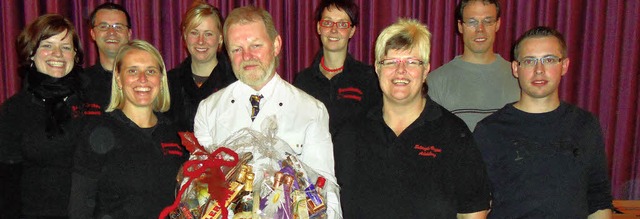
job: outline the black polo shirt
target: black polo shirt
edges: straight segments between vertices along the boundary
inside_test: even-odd
[[[345,126],[334,140],[337,179],[341,187],[341,204],[345,218],[455,218],[457,213],[470,213],[489,209],[489,193],[487,177],[482,158],[465,123],[436,103],[429,99],[420,117],[408,127],[397,137],[383,120],[381,107],[376,108],[368,113],[365,119]]]
[[[110,101],[111,95],[112,78],[113,74],[111,71],[105,70],[99,62],[93,66],[84,70],[84,72],[81,72],[82,78],[86,80],[87,85],[85,88],[84,94],[87,102],[88,110],[94,112],[99,113],[103,113],[106,109]]]
[[[324,52],[320,51],[309,68],[305,69],[297,74],[294,85],[324,103],[330,116],[330,131],[333,136],[345,124],[349,121],[355,118],[364,116],[368,110],[379,103],[382,97],[377,77],[372,66],[367,65],[354,59],[351,55],[348,54],[345,61],[343,72],[336,75],[329,80],[320,71],[319,64]]]

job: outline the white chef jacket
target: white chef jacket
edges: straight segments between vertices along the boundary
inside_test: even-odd
[[[285,81],[277,73],[259,92],[239,80],[220,90],[203,100],[199,105],[194,121],[194,133],[200,144],[209,150],[221,143],[238,130],[248,127],[257,131],[262,131],[261,124],[267,117],[275,116],[277,124],[277,131],[276,136],[286,142],[292,149],[299,159],[317,172],[336,184],[334,165],[333,147],[329,129],[329,115],[323,103]],[[264,95],[260,102],[259,112],[253,122],[250,117],[252,107],[249,99],[251,95]],[[339,202],[333,193],[327,199],[328,207],[336,210],[337,218],[341,218],[341,211]]]

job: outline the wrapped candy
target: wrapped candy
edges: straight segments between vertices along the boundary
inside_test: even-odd
[[[225,177],[220,168],[224,166],[235,166],[238,162],[238,156],[235,152],[228,148],[220,147],[211,153],[208,153],[197,141],[193,134],[184,132],[180,133],[183,145],[198,159],[186,161],[178,177],[178,182],[186,179],[186,182],[179,188],[175,202],[171,206],[164,208],[158,218],[165,219],[171,212],[171,218],[194,218],[194,216],[199,215],[201,210],[200,196],[206,196],[206,199],[222,202],[227,199],[230,193],[226,189],[226,182]],[[226,209],[222,209],[222,213],[226,214]],[[206,188],[206,194],[202,193]],[[224,157],[230,158],[232,159],[224,159]]]

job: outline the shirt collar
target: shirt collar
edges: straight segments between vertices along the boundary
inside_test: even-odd
[[[444,109],[439,104],[432,100],[427,95],[427,101],[423,110],[418,118],[411,124],[421,125],[427,122],[436,120],[442,116],[442,110]],[[367,117],[373,120],[377,120],[383,122],[384,122],[382,111],[382,103],[376,107],[372,108],[367,115]]]
[[[239,84],[237,89],[234,90],[233,96],[237,99],[248,99],[250,95],[262,95],[267,100],[273,98],[275,90],[278,84],[283,82],[277,71],[272,78],[261,90],[257,91],[248,85],[240,81],[238,81]],[[262,106],[262,101],[261,104]]]

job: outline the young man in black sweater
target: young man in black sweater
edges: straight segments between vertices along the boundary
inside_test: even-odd
[[[518,40],[514,49],[515,59],[512,63],[512,73],[518,80],[521,88],[520,101],[510,104],[478,123],[474,133],[475,139],[484,159],[492,186],[493,200],[489,218],[611,218],[612,199],[604,150],[604,145],[599,123],[594,115],[573,105],[560,101],[558,93],[558,89],[562,76],[566,74],[570,61],[567,55],[566,43],[560,33],[548,27],[537,27],[528,31]]]

